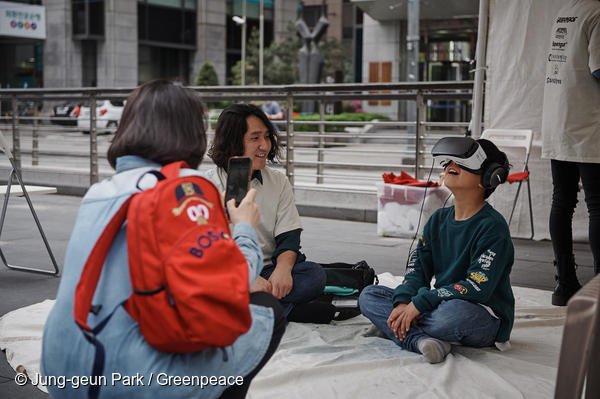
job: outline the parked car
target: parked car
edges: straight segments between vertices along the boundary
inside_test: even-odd
[[[66,104],[54,106],[50,111],[50,120],[52,124],[62,125],[77,126],[77,120],[80,110],[80,105],[75,103],[64,103]]]
[[[99,100],[96,104],[96,126],[97,130],[102,130],[106,131],[117,127],[123,112],[125,102],[118,100]],[[90,127],[90,106],[87,104],[80,107],[79,115],[77,119],[77,125],[79,129],[85,133],[89,133]]]

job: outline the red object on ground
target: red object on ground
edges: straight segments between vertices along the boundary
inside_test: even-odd
[[[523,171],[525,172],[520,172],[512,174],[510,174],[507,178],[507,182],[511,184],[515,182],[524,181],[522,180],[527,180],[529,176],[529,171]]]
[[[401,171],[399,176],[397,176],[393,173],[386,173],[382,174],[383,179],[385,183],[418,187],[437,187],[440,185],[436,182],[428,181],[420,181],[416,179],[407,173]]]

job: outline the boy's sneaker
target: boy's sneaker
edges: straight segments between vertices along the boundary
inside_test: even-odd
[[[432,338],[423,338],[418,343],[418,348],[428,362],[432,364],[439,363],[443,361],[448,353],[450,353],[451,345],[447,342]]]

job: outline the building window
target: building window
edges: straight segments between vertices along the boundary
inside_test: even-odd
[[[232,19],[233,16],[243,17],[243,0],[227,0],[226,39],[226,78],[229,83],[232,78],[232,68],[241,58],[241,44],[242,26],[235,23]],[[274,38],[274,1],[264,0],[263,4],[264,26],[264,47],[267,48],[272,42]],[[253,30],[259,31],[260,4],[260,0],[246,0],[247,34],[247,41],[250,35]]]
[[[101,39],[104,37],[104,26],[105,22],[104,15],[104,0],[72,0],[72,15],[73,37],[80,40]]]
[[[82,87],[97,87],[97,41],[93,40],[81,40],[82,60]]]
[[[180,81],[186,84],[190,83],[187,80],[190,73],[190,59],[191,55],[189,50],[161,47],[144,45],[140,45],[138,51],[138,83],[140,84],[153,79],[161,78],[176,81]]]
[[[154,45],[158,45],[167,47],[195,49],[196,39],[196,0],[138,0],[138,39],[141,44]]]

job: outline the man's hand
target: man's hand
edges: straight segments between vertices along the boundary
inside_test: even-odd
[[[259,275],[252,285],[250,289],[250,293],[262,291],[269,293],[273,292],[272,291],[272,287],[271,283]]]
[[[289,294],[293,286],[293,281],[291,271],[286,268],[277,266],[269,278],[269,282],[272,287],[272,295],[279,299],[284,297]]]
[[[395,307],[389,317],[387,323],[389,327],[397,338],[401,341],[405,338],[411,326],[416,323],[420,314],[412,302],[408,304],[400,304]]]

